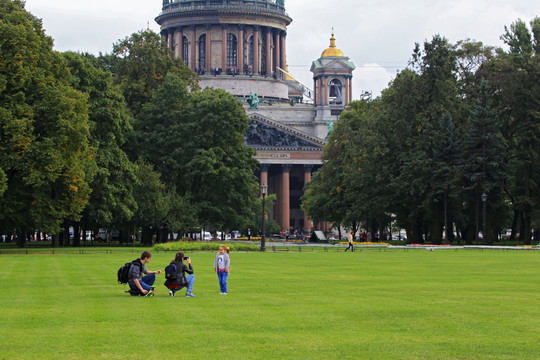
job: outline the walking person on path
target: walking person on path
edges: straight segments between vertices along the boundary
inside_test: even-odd
[[[353,241],[354,243],[354,233],[352,230],[348,237],[348,246],[345,250],[345,252],[350,249],[352,253],[353,251],[354,253]]]

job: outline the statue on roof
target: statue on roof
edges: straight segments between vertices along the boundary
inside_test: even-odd
[[[332,121],[327,119],[326,124],[328,128],[327,139],[328,137],[333,130],[334,129],[334,125]]]
[[[258,109],[259,103],[259,99],[256,93],[252,94],[251,93],[247,101],[250,106],[250,109]]]

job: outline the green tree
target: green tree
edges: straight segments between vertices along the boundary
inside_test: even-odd
[[[119,85],[128,105],[134,116],[138,115],[144,105],[150,101],[155,90],[163,84],[167,74],[171,73],[180,77],[193,90],[198,89],[197,75],[185,66],[180,58],[175,58],[171,51],[160,35],[150,30],[142,30],[113,45],[113,53],[101,57],[102,64],[114,74],[115,82]]]
[[[187,111],[188,133],[185,139],[184,149],[190,157],[185,165],[184,178],[185,184],[197,206],[200,220],[218,229],[225,229],[229,230],[237,228],[249,221],[252,217],[251,209],[259,190],[258,182],[254,174],[258,164],[254,157],[255,153],[253,149],[244,144],[244,135],[248,128],[249,120],[240,102],[232,95],[223,90],[208,88],[202,91],[190,94],[190,102]]]
[[[495,214],[494,209],[501,205],[502,187],[505,181],[504,156],[506,143],[501,133],[501,121],[498,110],[492,106],[492,97],[485,82],[480,90],[480,98],[476,100],[466,131],[465,144],[465,153],[463,167],[463,172],[466,178],[466,189],[472,193],[472,199],[476,213],[480,212],[481,203],[480,198],[483,193],[488,194],[488,206],[490,213]],[[494,233],[483,234],[485,242],[493,242]],[[494,226],[488,226],[492,231]]]
[[[205,89],[199,92],[188,93],[186,85],[177,75],[168,74],[163,85],[155,93],[153,98],[143,109],[135,124],[135,141],[140,155],[147,161],[155,165],[155,169],[163,175],[163,180],[169,187],[175,187],[179,194],[190,198],[200,224],[218,229],[235,229],[248,222],[252,218],[251,206],[257,193],[258,188],[254,172],[256,161],[252,158],[254,154],[252,149],[244,145],[244,137],[249,121],[240,103],[231,95],[222,90]]]
[[[445,240],[448,242],[453,239],[452,221],[449,222],[449,207],[457,212],[461,202],[460,200],[462,195],[459,189],[461,181],[462,147],[460,136],[450,116],[445,114],[440,122],[440,134],[433,147],[433,185],[435,198],[440,200],[440,195],[443,195]]]
[[[171,207],[170,198],[167,193],[166,189],[166,185],[161,182],[159,173],[155,171],[153,166],[140,158],[136,163],[136,174],[137,180],[134,185],[134,197],[138,205],[135,213],[132,219],[132,226],[142,228],[142,244],[151,245],[153,235],[160,236],[163,225]]]
[[[510,173],[510,177],[506,191],[514,209],[515,215],[514,223],[519,223],[520,236],[526,244],[531,244],[531,228],[533,223],[540,223],[538,216],[540,207],[540,199],[538,182],[540,150],[540,104],[538,100],[540,96],[540,18],[536,18],[531,21],[529,30],[526,23],[519,20],[506,28],[502,38],[509,47],[509,51],[500,53],[495,65],[497,79],[503,79],[497,83],[500,90],[498,94],[502,105],[508,111],[504,114],[503,133],[509,144],[508,153],[508,166]]]
[[[118,228],[130,220],[137,208],[133,195],[133,184],[135,180],[135,168],[121,148],[125,141],[126,135],[132,128],[128,112],[123,97],[113,84],[111,73],[98,68],[92,64],[96,60],[90,55],[84,55],[68,52],[63,54],[70,70],[72,87],[88,95],[88,104],[90,131],[90,141],[96,149],[97,172],[91,184],[92,192],[89,202],[83,214],[82,226],[96,231],[99,227]]]
[[[44,34],[41,22],[24,9],[24,2],[17,0],[1,0],[0,5],[0,83],[0,167],[7,177],[7,188],[0,200],[0,222],[5,230],[17,229],[20,234],[35,228],[50,233],[58,232],[64,220],[78,220],[90,196],[90,182],[95,171],[94,151],[90,147],[88,142],[89,132],[86,96],[70,87],[69,72],[62,56],[52,50],[52,39]]]

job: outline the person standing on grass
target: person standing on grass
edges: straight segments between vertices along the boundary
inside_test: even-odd
[[[169,295],[174,297],[176,292],[181,289],[187,286],[186,297],[193,297],[197,296],[192,293],[194,284],[195,277],[194,272],[192,266],[190,257],[184,257],[183,252],[177,252],[174,260],[170,263],[175,265],[177,270],[176,277],[173,279],[167,279],[164,284],[169,290]],[[188,261],[188,265],[184,264],[184,260]],[[185,275],[187,272],[188,276]]]
[[[216,256],[214,264],[214,271],[217,273],[221,291],[220,294],[224,295],[228,295],[227,278],[230,271],[230,263],[229,248],[224,245],[219,246],[219,251]]]
[[[150,262],[152,257],[151,253],[148,251],[143,251],[140,258],[134,261],[129,270],[128,281],[131,290],[140,292],[144,295],[149,296],[154,296],[154,289],[153,285],[156,279],[155,274],[161,274],[161,270],[155,271],[147,271],[146,264]]]
[[[345,252],[350,249],[352,253],[353,251],[354,253],[354,246],[353,248],[354,238],[354,233],[352,230],[348,237],[348,246],[345,250]]]

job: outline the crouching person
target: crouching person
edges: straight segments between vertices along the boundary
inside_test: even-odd
[[[155,271],[147,271],[146,264],[150,262],[152,257],[151,253],[148,251],[144,251],[141,255],[140,259],[135,260],[130,268],[129,273],[128,283],[132,292],[139,292],[143,295],[148,296],[154,296],[154,287],[153,285],[156,279],[155,274],[161,274],[161,270]]]
[[[195,277],[190,258],[184,256],[183,252],[177,252],[174,260],[166,267],[165,272],[166,280],[164,284],[169,290],[169,295],[174,297],[176,292],[182,288],[187,287],[186,293],[185,297],[194,297],[196,296],[192,293],[194,284]],[[188,264],[183,263],[185,259]]]

